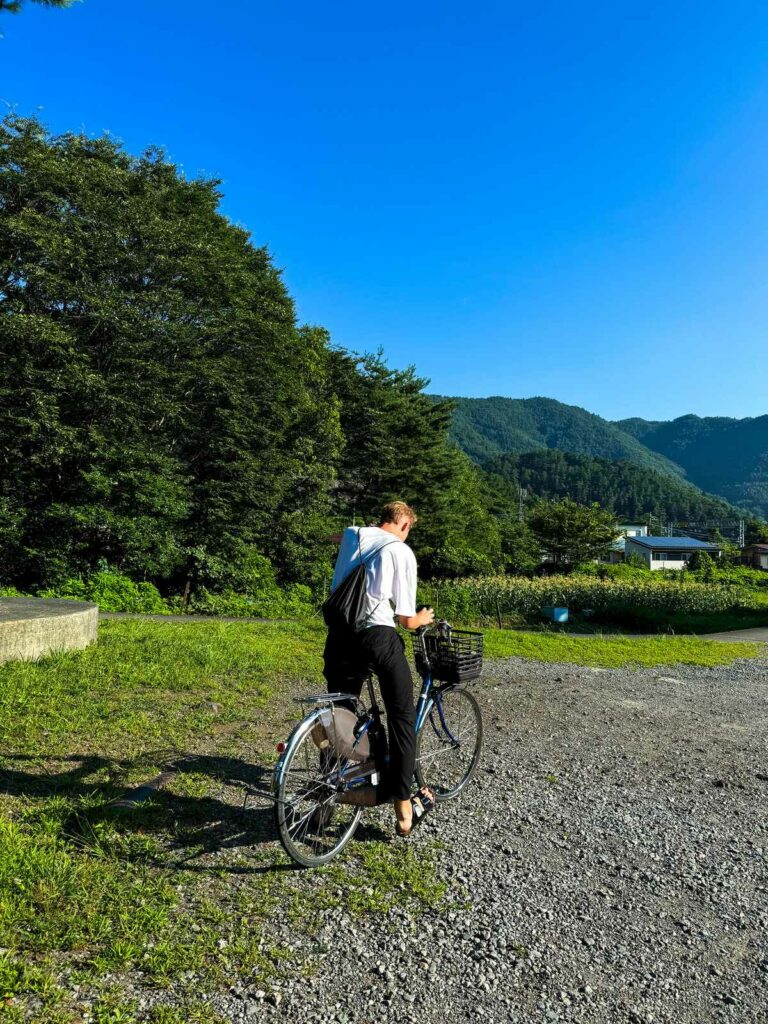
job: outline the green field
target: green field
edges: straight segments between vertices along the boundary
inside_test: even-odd
[[[34,663],[0,666],[0,763],[4,784],[0,804],[0,996],[3,1020],[41,1024],[76,1024],[87,1010],[96,1024],[176,1024],[214,1021],[207,995],[236,980],[266,990],[278,975],[312,969],[294,961],[290,949],[269,943],[263,924],[278,910],[300,928],[312,928],[319,914],[340,900],[362,913],[381,913],[404,900],[414,914],[443,900],[443,886],[429,869],[430,851],[373,837],[355,844],[341,863],[315,875],[309,899],[300,873],[289,871],[272,833],[266,802],[247,810],[240,807],[246,788],[263,789],[268,780],[275,738],[284,736],[297,713],[290,694],[320,689],[323,631],[319,623],[167,623],[125,621],[102,624],[97,646]],[[489,657],[518,657],[596,665],[720,664],[759,653],[755,644],[718,644],[687,637],[637,639],[487,631]],[[166,790],[138,809],[117,814],[107,804],[123,790],[174,762],[180,770]],[[129,975],[149,997],[142,1009],[125,983]]]

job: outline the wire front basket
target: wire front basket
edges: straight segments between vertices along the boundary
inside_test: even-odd
[[[432,631],[413,636],[414,657],[417,670],[423,678],[430,671],[433,680],[456,684],[473,680],[479,677],[482,671],[483,659],[483,633],[456,629],[451,629],[445,635]]]

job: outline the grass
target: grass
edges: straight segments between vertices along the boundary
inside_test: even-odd
[[[652,667],[677,664],[708,666],[726,665],[738,658],[753,658],[759,656],[761,649],[757,644],[745,642],[718,642],[691,636],[654,636],[650,637],[604,636],[595,635],[582,637],[566,633],[526,633],[493,629],[486,629],[484,647],[487,658],[522,657],[550,663],[564,662],[597,667],[618,668],[625,666]]]
[[[13,663],[0,667],[0,770],[6,791],[0,802],[0,1019],[41,1024],[75,1024],[88,1011],[95,1024],[161,1024],[216,1019],[201,997],[239,979],[246,987],[269,989],[283,974],[305,970],[290,951],[267,941],[269,916],[288,913],[295,928],[314,931],[321,911],[340,906],[357,913],[385,915],[395,904],[414,912],[439,905],[444,888],[434,873],[430,852],[377,841],[353,844],[343,859],[314,875],[311,894],[269,836],[260,844],[252,831],[238,810],[224,799],[215,766],[222,759],[230,776],[266,762],[275,737],[285,731],[287,693],[319,688],[323,631],[317,623],[169,623],[111,620],[100,627],[99,643],[86,650],[53,656],[34,664]],[[181,753],[188,756],[190,768],[180,772],[154,802],[119,817],[108,806],[126,783],[149,777]],[[129,972],[147,991],[170,1001],[141,1009],[120,982],[102,992],[101,977],[123,978]]]
[[[238,979],[246,986],[268,990],[283,975],[308,969],[289,949],[270,943],[268,921],[279,912],[296,928],[314,934],[320,914],[341,906],[354,914],[385,916],[395,906],[417,913],[444,905],[445,888],[434,868],[434,850],[372,839],[352,844],[344,858],[313,875],[311,890],[289,866],[257,811],[247,818],[222,791],[233,775],[247,781],[258,765],[268,765],[274,739],[297,714],[288,704],[289,692],[319,689],[323,630],[319,623],[167,623],[112,620],[100,626],[99,643],[88,650],[57,655],[35,664],[0,665],[0,764],[5,792],[0,798],[0,1017],[13,1023],[76,1024],[88,1013],[95,1024],[174,1024],[216,1020],[205,995]],[[722,663],[759,653],[754,644],[720,644],[689,637],[622,638],[491,630],[486,633],[488,657],[514,656],[603,666]],[[156,800],[120,817],[108,806],[128,781],[148,778],[184,753],[183,768]],[[142,1009],[121,980],[130,974],[151,997]]]
[[[0,750],[31,753],[43,747],[49,755],[66,754],[75,749],[82,754],[109,752],[109,757],[135,756],[160,748],[192,748],[209,741],[213,729],[235,722],[262,718],[270,701],[289,679],[312,679],[315,686],[320,675],[322,643],[320,626],[304,622],[259,624],[217,623],[182,624],[129,620],[104,622],[99,629],[99,643],[81,652],[60,653],[37,663],[14,663],[0,667]]]

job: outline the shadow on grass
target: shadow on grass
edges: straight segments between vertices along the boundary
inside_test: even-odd
[[[39,812],[44,814],[46,801],[59,797],[62,816],[58,833],[61,839],[102,854],[104,826],[126,835],[137,833],[157,840],[160,852],[156,860],[166,868],[204,873],[261,874],[294,869],[295,865],[276,859],[278,836],[275,824],[271,792],[272,768],[228,756],[186,755],[167,761],[167,752],[155,753],[134,761],[72,755],[54,761],[65,768],[54,773],[43,766],[43,758],[5,754],[0,762],[0,791],[10,796],[41,801]],[[136,775],[138,768],[165,763],[166,787],[139,786],[126,790],[124,778]],[[371,841],[389,838],[373,820],[363,820],[356,834],[357,840]],[[118,808],[112,801],[133,793],[140,801]],[[198,795],[182,792],[187,787],[206,790]],[[220,855],[229,852],[240,853],[234,862]]]

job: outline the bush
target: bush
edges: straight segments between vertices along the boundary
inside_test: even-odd
[[[148,582],[136,582],[118,570],[110,569],[103,569],[86,578],[70,578],[57,587],[39,592],[37,596],[44,598],[60,598],[95,602],[102,611],[160,614],[167,614],[171,609],[154,585]]]
[[[444,578],[463,577],[492,572],[494,567],[490,559],[486,555],[481,554],[466,546],[460,545],[446,545],[438,549],[430,552],[421,559],[422,565],[427,575],[436,578]]]
[[[187,611],[195,613],[216,616],[266,618],[304,618],[314,614],[315,609],[310,588],[300,585],[293,585],[283,589],[275,586],[266,587],[259,593],[242,594],[228,589],[217,595],[203,587],[192,595]]]

